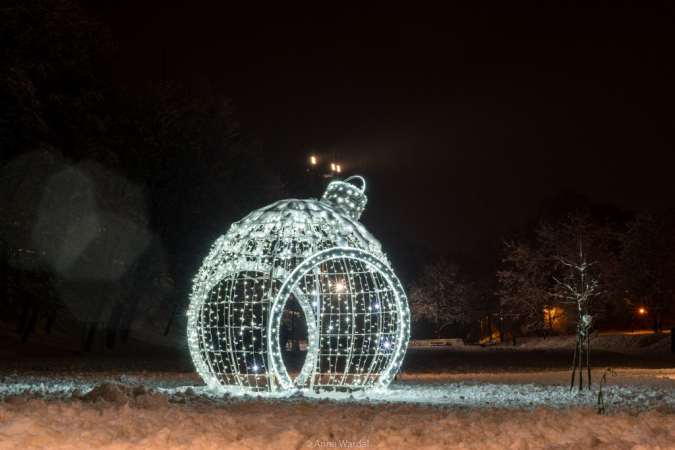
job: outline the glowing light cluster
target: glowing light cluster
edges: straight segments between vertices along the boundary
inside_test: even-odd
[[[196,369],[208,385],[214,388],[266,391],[288,390],[293,388],[332,389],[342,386],[357,389],[387,386],[400,366],[407,346],[410,319],[406,295],[382,251],[380,243],[357,221],[366,204],[365,183],[360,176],[330,183],[322,200],[284,200],[255,211],[231,227],[227,234],[217,240],[195,279],[188,315],[188,344]],[[306,319],[308,336],[307,355],[299,374],[293,380],[284,363],[280,339],[280,329],[285,306],[289,299],[297,301]],[[361,181],[361,188],[349,184],[351,180]]]
[[[346,213],[351,217],[356,220],[360,217],[364,210],[367,200],[363,193],[365,190],[365,180],[361,177],[357,176],[353,176],[342,182],[336,182],[330,183],[322,199],[328,203],[335,205]],[[362,187],[360,188],[346,182],[351,179],[362,181]]]

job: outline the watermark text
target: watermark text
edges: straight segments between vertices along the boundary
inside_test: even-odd
[[[343,440],[328,441],[316,440],[307,440],[304,445],[309,448],[365,448],[370,447],[369,440],[359,440],[355,441]]]

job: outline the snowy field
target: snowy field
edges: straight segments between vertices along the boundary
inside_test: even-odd
[[[103,355],[75,358],[4,358],[0,362],[0,449],[46,448],[167,449],[275,448],[280,449],[371,447],[390,448],[422,448],[569,449],[603,448],[626,449],[675,448],[675,355],[665,350],[661,341],[620,351],[612,347],[596,349],[593,389],[578,395],[569,393],[569,369],[571,353],[562,342],[549,339],[548,343],[524,341],[520,347],[429,349],[412,349],[406,361],[403,381],[395,382],[386,391],[357,394],[270,396],[223,395],[207,391],[185,361],[147,356],[143,358]],[[598,380],[609,364],[618,372],[603,389],[607,414],[597,415]]]

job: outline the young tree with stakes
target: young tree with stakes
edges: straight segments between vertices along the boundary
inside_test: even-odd
[[[588,374],[588,386],[590,390],[591,380],[590,343],[590,332],[592,325],[593,317],[590,313],[592,309],[592,298],[600,294],[598,290],[599,284],[597,279],[591,274],[589,269],[595,262],[587,263],[582,243],[580,243],[579,257],[578,261],[568,261],[558,258],[561,263],[568,268],[568,274],[564,280],[555,279],[562,291],[552,294],[562,299],[561,303],[576,305],[578,315],[577,320],[575,350],[572,369],[571,383],[570,390],[574,389],[575,375],[578,367],[579,373],[579,390],[583,390],[583,372],[584,356],[586,360],[586,366]]]

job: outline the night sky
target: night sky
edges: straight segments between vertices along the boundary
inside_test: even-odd
[[[119,44],[117,80],[135,87],[160,78],[162,40],[168,79],[197,75],[205,76],[217,91],[229,93],[245,131],[259,136],[265,143],[265,156],[289,183],[302,178],[310,155],[342,164],[347,174],[361,173],[368,181],[369,204],[361,220],[374,232],[399,231],[439,252],[467,249],[485,239],[499,237],[521,226],[534,215],[542,199],[570,186],[598,201],[609,202],[626,209],[675,205],[674,163],[674,16],[666,1],[659,4],[612,2],[594,5],[541,2],[326,2],[272,2],[87,0],[82,4],[110,25]]]

